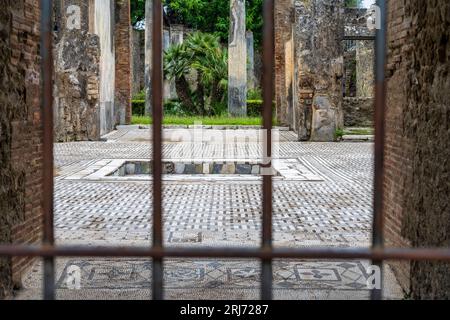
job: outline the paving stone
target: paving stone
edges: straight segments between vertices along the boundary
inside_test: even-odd
[[[273,194],[273,215],[274,245],[288,247],[313,246],[370,246],[372,211],[373,143],[296,143],[290,132],[284,132],[279,147],[279,158],[286,161],[281,164],[293,173],[299,172],[308,178],[321,177],[320,181],[274,181]],[[148,135],[147,129],[131,133],[119,131],[108,137],[116,137],[110,143],[88,142],[55,144],[55,163],[60,172],[55,182],[55,230],[57,244],[110,245],[148,245],[152,238],[152,214],[151,181],[82,181],[84,175],[95,174],[95,170],[114,170],[114,164],[124,163],[124,159],[151,159],[151,147],[148,142],[128,141]],[[262,194],[261,180],[237,181],[234,175],[228,180],[211,182],[206,180],[193,182],[188,180],[165,181],[163,185],[164,225],[165,245],[246,246],[260,246]],[[149,279],[151,264],[147,259],[87,259],[57,259],[58,296],[69,298],[148,298]],[[184,297],[189,298],[216,295],[223,298],[258,298],[258,262],[241,261],[179,259],[167,261],[167,296],[177,298]],[[283,261],[274,267],[274,296],[294,299],[305,298],[366,298],[369,292],[364,288],[361,267],[365,265],[363,261],[313,262]],[[223,159],[224,149],[231,148],[236,159],[254,160],[256,164],[263,151],[258,143],[224,145],[211,143],[194,146],[190,143],[170,143],[163,146],[164,159],[185,159],[184,177],[204,172],[201,164],[188,163],[187,159]],[[63,272],[69,263],[82,264],[86,271],[97,270],[85,289],[77,292],[65,289]],[[25,287],[22,298],[36,298],[41,281],[38,272],[31,272],[26,276]],[[216,164],[211,169],[218,176],[239,171],[234,164]],[[136,174],[149,174],[152,165],[148,162],[135,165]],[[124,274],[125,278],[102,279],[101,274]],[[388,271],[388,284],[396,288],[395,279]],[[401,298],[401,293],[391,289],[389,298]],[[173,165],[173,171],[181,172],[182,165]],[[257,165],[248,165],[252,173],[256,172]],[[217,292],[211,285],[217,284]]]

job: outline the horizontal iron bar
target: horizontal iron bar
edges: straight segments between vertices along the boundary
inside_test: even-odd
[[[343,40],[352,40],[356,41],[360,40],[361,41],[365,40],[370,41],[375,41],[376,39],[376,37],[374,36],[369,36],[359,35],[357,36],[345,36],[344,35]]]
[[[232,247],[202,248],[180,248],[170,247],[162,249],[145,247],[94,247],[72,246],[53,246],[44,245],[40,246],[26,245],[0,245],[0,256],[43,257],[147,257],[162,258],[166,257],[179,258],[237,258],[274,259],[281,258],[304,259],[340,259],[397,260],[434,261],[441,261],[450,262],[450,248],[389,248],[381,249],[359,248],[275,248],[271,249]]]

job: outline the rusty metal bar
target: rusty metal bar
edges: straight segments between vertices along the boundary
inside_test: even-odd
[[[262,113],[263,119],[263,125],[266,135],[265,143],[263,143],[263,154],[270,163],[272,163],[272,123],[273,119],[272,110],[272,103],[274,95],[274,79],[273,75],[274,69],[274,59],[275,55],[274,48],[274,0],[265,0],[263,10],[264,27],[263,30],[263,109]],[[272,176],[266,173],[263,177],[263,195],[262,199],[263,203],[262,222],[262,250],[270,251],[272,247]],[[261,260],[262,266],[262,271],[261,296],[262,300],[271,300],[273,296],[272,289],[272,281],[273,277],[272,266],[272,257],[267,257]],[[267,164],[269,162],[263,161]]]
[[[153,15],[152,46],[152,87],[153,135],[153,161],[154,165],[153,172],[153,246],[154,250],[161,251],[163,247],[162,192],[162,129],[163,107],[163,68],[162,64],[163,52],[162,42],[163,32],[163,21],[162,19],[163,9],[161,0],[153,0]],[[153,266],[152,270],[153,276],[152,291],[154,300],[163,300],[163,257],[155,257],[153,259]]]
[[[52,41],[53,39],[52,30],[52,16],[53,0],[40,1],[41,9],[41,36],[40,51],[41,55],[42,91],[41,102],[43,125],[43,200],[42,204],[43,208],[43,243],[46,245],[54,245],[54,211],[53,202],[54,184],[53,177],[54,173],[53,162],[53,69]],[[44,258],[44,300],[55,300],[55,268],[54,257],[50,256]]]
[[[164,257],[181,258],[230,258],[253,259],[346,259],[424,261],[435,261],[450,262],[450,248],[444,248],[331,248],[327,247],[307,248],[281,248],[263,249],[256,247],[252,248],[232,247],[216,247],[212,248],[202,247],[191,248],[177,247],[158,248],[140,247],[107,247],[101,246],[93,247],[81,246],[21,245],[0,245],[0,256],[35,257],[52,257],[56,256],[65,257],[153,257],[160,258]]]
[[[383,206],[383,197],[384,189],[383,185],[384,169],[385,126],[386,90],[385,78],[386,56],[386,13],[386,0],[377,0],[377,5],[380,10],[380,16],[375,18],[381,19],[381,28],[376,30],[375,53],[375,77],[376,81],[375,88],[375,156],[374,179],[373,212],[373,230],[372,245],[373,249],[382,249],[384,245],[383,235],[384,231]],[[372,300],[382,300],[383,274],[383,259],[373,259],[372,264],[380,267],[382,281],[382,285],[381,289],[372,289],[371,296]]]

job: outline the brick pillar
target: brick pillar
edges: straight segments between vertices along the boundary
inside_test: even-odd
[[[42,130],[40,96],[40,72],[39,45],[40,7],[38,1],[30,0],[4,0],[2,4],[2,14],[0,14],[0,50],[1,54],[0,63],[0,93],[0,244],[38,244],[42,239]],[[10,294],[14,286],[20,287],[21,276],[34,260],[30,258],[2,258],[0,260],[0,299]]]
[[[294,85],[294,44],[293,40],[294,4],[294,0],[279,0],[275,2],[275,68],[276,114],[278,122],[283,125],[291,126],[293,122]]]
[[[116,18],[115,25],[115,49],[116,53],[115,58],[116,65],[115,72],[115,104],[116,124],[131,124],[132,111],[131,108],[131,33],[130,0],[117,0],[115,3],[116,6],[115,11]]]

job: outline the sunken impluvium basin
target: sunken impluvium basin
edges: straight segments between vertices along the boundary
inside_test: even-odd
[[[199,161],[195,162],[185,162],[163,161],[162,166],[163,174],[170,175],[170,174],[189,175],[255,175],[259,175],[261,171],[261,167],[258,163],[231,161],[203,162]],[[118,176],[120,177],[136,175],[147,175],[153,173],[153,161],[127,161],[115,171],[108,176]]]

